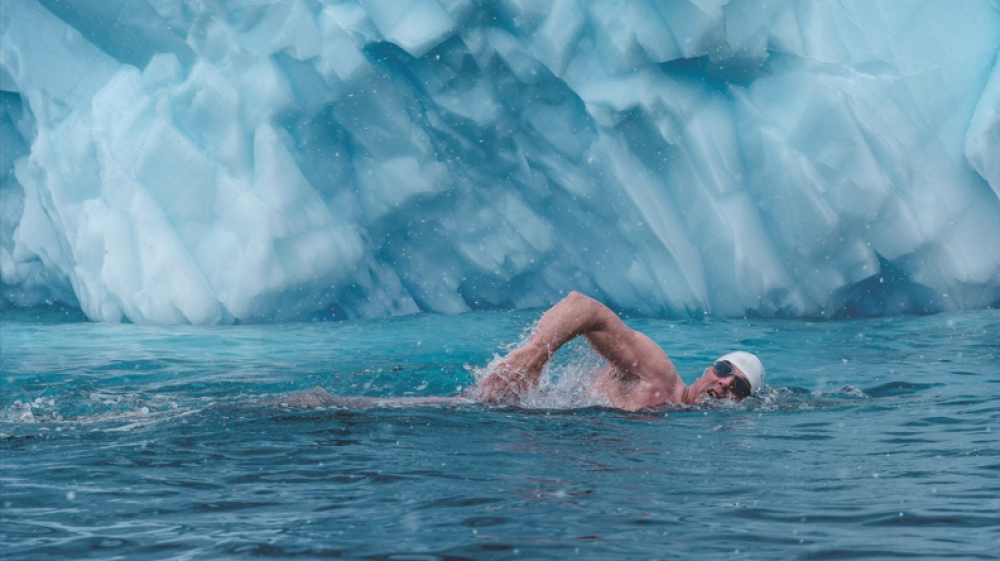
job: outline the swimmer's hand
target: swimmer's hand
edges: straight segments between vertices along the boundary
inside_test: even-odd
[[[485,377],[470,391],[471,397],[483,402],[492,404],[516,402],[526,397],[531,388],[537,385],[544,366],[549,358],[549,353],[542,345],[529,343],[524,347],[514,350],[500,361],[493,365]]]

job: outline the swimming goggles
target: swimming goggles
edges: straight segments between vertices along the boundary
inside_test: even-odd
[[[726,378],[732,376],[735,378],[730,387],[731,392],[741,399],[745,398],[751,395],[752,391],[750,384],[746,379],[740,376],[736,376],[734,368],[729,362],[723,361],[717,361],[713,366],[717,376],[720,378]]]

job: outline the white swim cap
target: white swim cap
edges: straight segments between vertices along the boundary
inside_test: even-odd
[[[717,361],[725,361],[737,367],[746,377],[751,385],[752,394],[757,394],[762,387],[764,382],[765,370],[760,360],[756,355],[742,351],[736,351],[725,355],[717,359]]]

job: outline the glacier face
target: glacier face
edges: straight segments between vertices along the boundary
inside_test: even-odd
[[[224,0],[5,0],[0,18],[0,270],[5,305],[57,301],[77,305],[93,320],[165,324],[211,324],[543,306],[575,288],[621,309],[652,315],[790,315],[874,314],[973,308],[1000,304],[1000,5],[997,1],[791,0],[497,0],[228,1]]]

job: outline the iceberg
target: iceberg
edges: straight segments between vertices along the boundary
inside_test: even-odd
[[[208,325],[539,307],[579,289],[623,311],[654,316],[809,316],[873,315],[991,307],[1000,303],[1000,3],[872,0],[471,1],[467,0],[257,0],[250,2],[183,0],[4,0],[0,20],[0,283],[5,307],[57,302],[79,307],[93,321]]]

